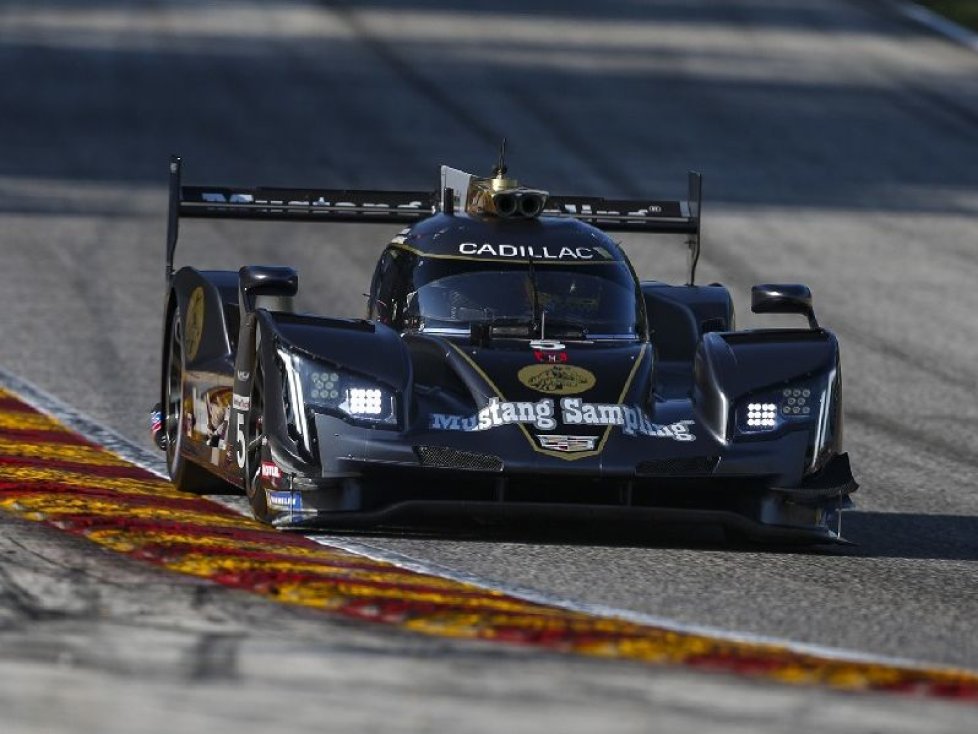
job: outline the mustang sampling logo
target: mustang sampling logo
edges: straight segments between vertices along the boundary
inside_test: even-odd
[[[539,430],[553,430],[556,426],[553,400],[543,399],[535,403],[526,401],[510,402],[503,402],[496,398],[492,398],[487,406],[483,408],[474,416],[462,416],[436,413],[431,415],[430,426],[434,430],[479,431],[516,423],[533,425]]]
[[[580,398],[565,397],[560,400],[561,420],[566,425],[620,427],[624,435],[666,438],[682,442],[695,441],[697,437],[689,429],[695,422],[691,420],[681,420],[665,426],[651,422],[642,409],[637,406],[585,402]],[[535,403],[526,401],[505,402],[493,397],[477,414],[470,416],[435,413],[430,416],[429,429],[466,432],[481,431],[512,424],[532,425],[539,431],[549,431],[557,427],[555,405],[553,399],[545,398]],[[546,441],[559,441],[563,439],[577,439],[585,437],[547,436],[539,435],[540,443],[546,447]],[[555,446],[555,450],[571,451],[584,449],[562,449]]]
[[[564,364],[552,364],[546,363],[530,365],[520,369],[517,376],[520,382],[530,389],[547,394],[564,395],[571,395],[584,392],[596,385],[596,379],[593,373],[583,368]]]

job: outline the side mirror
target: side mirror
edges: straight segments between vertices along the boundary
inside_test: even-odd
[[[813,309],[813,298],[810,290],[807,286],[800,284],[762,284],[753,286],[751,307],[753,313],[792,313],[806,316],[812,329],[819,328]]]
[[[239,271],[239,290],[240,306],[243,314],[254,311],[257,296],[268,296],[286,299],[293,297],[298,291],[298,276],[295,270],[289,267],[277,266],[258,266],[253,265],[242,267]]]

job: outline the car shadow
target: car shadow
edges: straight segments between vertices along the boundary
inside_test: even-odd
[[[627,520],[598,526],[591,522],[574,519],[543,525],[519,519],[486,521],[471,517],[444,517],[418,524],[353,529],[325,530],[330,534],[362,537],[407,537],[437,541],[470,542],[502,542],[530,544],[661,549],[720,550],[732,553],[760,553],[822,555],[861,558],[896,558],[938,560],[978,561],[978,516],[934,515],[930,514],[853,511],[845,513],[843,535],[848,544],[817,544],[793,542],[756,542],[733,537],[718,526],[676,524],[672,525],[652,525]]]
[[[895,558],[974,561],[978,560],[978,516],[911,513],[865,512],[851,512],[846,514],[844,534],[854,545],[844,550],[847,555],[874,558]]]

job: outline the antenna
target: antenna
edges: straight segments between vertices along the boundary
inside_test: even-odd
[[[503,137],[501,142],[498,159],[496,164],[492,170],[491,175],[492,178],[500,178],[504,177],[508,170],[505,161],[507,138]]]
[[[538,326],[537,316],[541,313],[540,308],[538,291],[534,259],[531,253],[527,254],[529,269],[529,277],[532,290],[533,300],[532,306],[533,310],[531,332],[531,338],[533,330]],[[543,317],[544,321],[539,324],[541,329],[541,334],[540,338],[544,340],[545,316],[545,312],[543,312]]]

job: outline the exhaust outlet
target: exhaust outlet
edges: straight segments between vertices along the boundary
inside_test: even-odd
[[[519,203],[516,196],[510,193],[497,193],[492,196],[493,204],[497,214],[502,217],[512,217],[518,212]]]
[[[535,218],[542,212],[544,204],[543,196],[533,193],[524,193],[519,196],[519,211],[522,216],[526,218]]]

